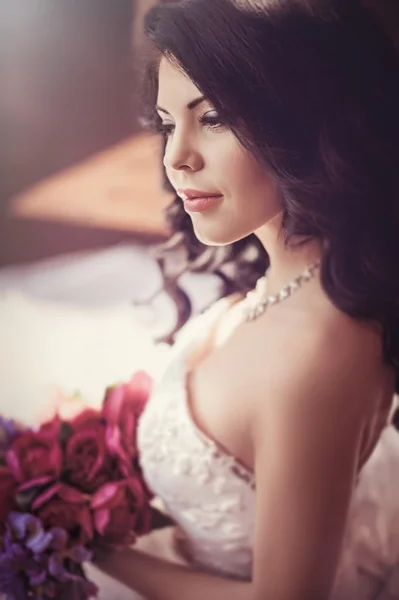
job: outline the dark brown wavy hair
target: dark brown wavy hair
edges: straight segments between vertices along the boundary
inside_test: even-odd
[[[385,360],[399,370],[399,58],[392,39],[386,35],[378,19],[358,0],[184,0],[155,6],[146,17],[145,30],[152,49],[144,80],[146,123],[157,131],[161,121],[155,110],[159,59],[163,56],[175,61],[209,100],[238,139],[276,178],[282,198],[284,214],[283,225],[287,245],[296,236],[321,240],[324,248],[321,270],[322,286],[336,307],[354,318],[377,321],[383,326]],[[267,266],[267,257],[254,235],[226,247],[213,248],[202,245],[195,237],[190,219],[177,197],[166,211],[166,220],[174,235],[165,247],[159,247],[159,262],[163,267],[170,247],[182,246],[186,254],[185,269],[217,272],[224,280],[223,295],[250,289]],[[178,326],[188,318],[190,310],[184,294],[178,299],[183,312]],[[170,291],[172,281],[177,281],[180,274],[165,280]],[[165,186],[171,188],[165,174]]]

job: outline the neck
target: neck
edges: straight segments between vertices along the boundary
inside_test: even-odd
[[[290,242],[290,246],[285,246],[282,228],[282,213],[280,212],[271,220],[254,233],[256,234],[268,255],[270,260],[270,266],[268,274],[269,289],[278,290],[288,282],[299,275],[309,266],[321,260],[322,253],[321,242],[311,240],[306,241],[300,238],[294,239]]]

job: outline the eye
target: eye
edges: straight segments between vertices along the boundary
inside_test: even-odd
[[[225,126],[221,118],[216,110],[210,110],[201,117],[200,117],[199,121],[200,123],[208,128],[213,129],[217,129]]]
[[[171,123],[166,123],[158,122],[156,125],[156,132],[168,137],[172,134],[175,128],[175,125]]]

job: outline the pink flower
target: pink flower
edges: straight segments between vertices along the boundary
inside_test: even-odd
[[[96,530],[102,537],[104,542],[117,545],[124,545],[133,543],[137,535],[141,535],[150,531],[151,527],[151,509],[141,482],[138,478],[131,478],[123,481],[107,483],[94,494],[91,503],[91,507],[94,512],[94,525]]]
[[[93,526],[88,499],[81,493],[77,490],[61,483],[57,483],[41,494],[33,503],[32,508],[34,512],[47,528],[58,527],[66,530],[77,543],[85,544],[93,538]]]
[[[138,371],[128,383],[122,384],[108,389],[103,404],[103,414],[107,424],[107,445],[112,454],[118,457],[121,471],[124,476],[129,476],[132,472],[132,461],[137,457],[136,434],[138,420],[143,411],[152,389],[152,380],[148,374],[143,371]]]
[[[44,424],[39,431],[27,431],[21,434],[12,444],[6,455],[6,460],[12,474],[19,483],[45,478],[56,479],[60,476],[62,466],[62,451],[59,442],[59,429],[60,425],[57,418],[54,421]]]
[[[0,497],[0,534],[8,517],[8,516],[16,507],[16,502],[15,497],[17,485],[15,480],[9,468],[0,466],[0,488],[1,492]]]
[[[97,422],[93,420],[88,420],[86,424],[82,423],[76,432],[74,432],[68,440],[65,453],[65,474],[71,484],[77,486],[82,492],[92,493],[112,478],[112,459],[107,450],[105,432],[105,426],[97,418]]]

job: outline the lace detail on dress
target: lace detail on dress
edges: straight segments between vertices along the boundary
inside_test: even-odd
[[[186,343],[174,359],[155,388],[151,398],[140,420],[138,439],[142,467],[149,485],[162,500],[168,512],[180,528],[178,546],[190,560],[206,569],[239,578],[247,579],[251,576],[254,521],[254,475],[233,457],[225,452],[199,429],[192,419],[187,402],[185,368],[185,357],[192,345]]]
[[[252,542],[254,510],[254,485],[249,473],[231,457],[224,454],[208,439],[198,433],[186,409],[180,380],[170,378],[168,382],[163,382],[161,395],[155,393],[140,422],[139,439],[141,462],[148,484],[163,501],[169,513],[184,533],[185,554],[192,560],[206,568],[238,577],[248,578],[251,572],[252,558]]]

